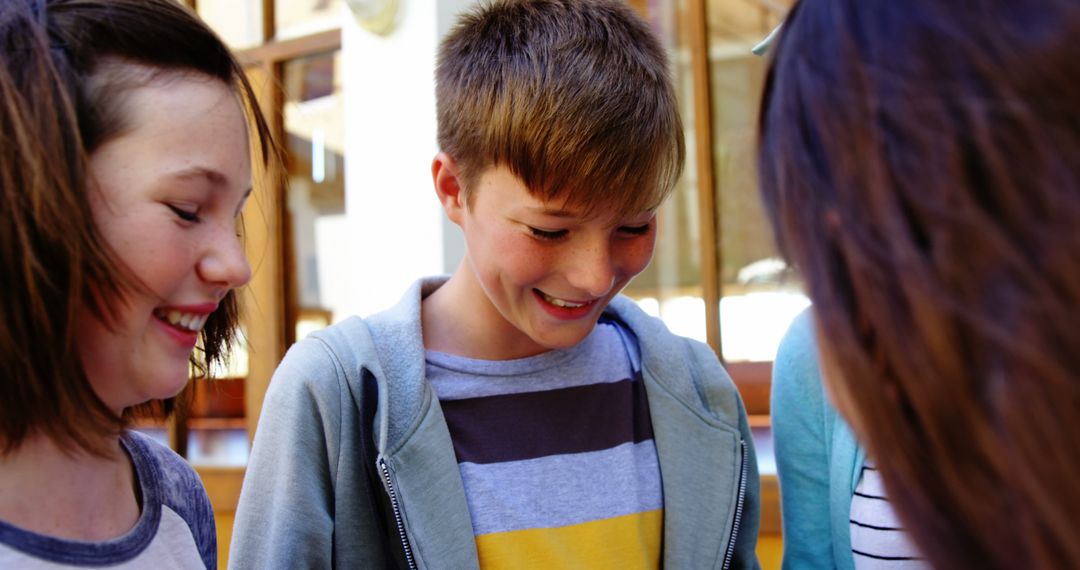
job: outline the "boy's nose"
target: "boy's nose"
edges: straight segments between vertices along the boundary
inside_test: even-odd
[[[615,273],[609,248],[604,244],[583,249],[571,259],[571,265],[568,269],[568,280],[572,286],[586,293],[592,298],[598,298],[607,294],[615,283]]]
[[[250,280],[252,272],[240,241],[236,236],[231,235],[218,239],[208,248],[198,263],[197,270],[200,278],[207,282],[224,288],[231,289],[242,286]]]

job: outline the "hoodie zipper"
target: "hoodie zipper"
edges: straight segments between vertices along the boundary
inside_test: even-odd
[[[738,494],[733,526],[728,545],[727,550],[722,568],[725,570],[730,569],[735,551],[736,541],[741,523],[747,482],[747,446],[745,440],[740,440],[742,457],[740,477],[738,485]]]
[[[416,570],[417,566],[413,558],[407,535],[406,534],[398,500],[385,459],[380,456],[377,461],[381,473],[383,477],[384,484],[388,493],[397,529],[408,567],[411,570]]]

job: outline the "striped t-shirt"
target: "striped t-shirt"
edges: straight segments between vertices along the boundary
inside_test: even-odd
[[[923,570],[929,567],[905,532],[885,493],[881,477],[871,460],[866,459],[852,499],[850,515],[850,529],[853,559],[857,570]]]
[[[427,352],[427,374],[439,398],[455,448],[482,568],[659,568],[664,510],[660,473],[636,342],[629,331],[614,322],[601,321],[590,335],[574,347],[508,361],[475,360],[431,351]]]

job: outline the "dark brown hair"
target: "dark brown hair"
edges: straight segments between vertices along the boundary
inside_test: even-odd
[[[462,17],[440,46],[436,83],[439,146],[457,162],[470,201],[469,187],[484,170],[495,165],[508,167],[534,195],[546,200],[565,199],[587,212],[615,207],[617,215],[629,215],[658,207],[680,177],[685,155],[683,134],[665,52],[656,37],[633,10],[620,0],[505,0],[486,3]]]
[[[1076,516],[1080,509],[1080,235],[1080,5],[1075,0],[944,2],[925,0],[802,0],[794,7],[774,45],[761,112],[759,163],[763,196],[782,251],[802,272],[814,305],[822,354],[834,400],[874,459],[904,525],[926,557],[938,568],[1067,568],[1080,561]]]
[[[94,225],[87,194],[88,155],[126,128],[125,92],[152,79],[153,73],[116,73],[127,62],[162,73],[190,73],[213,77],[234,88],[242,96],[266,165],[276,157],[275,147],[242,68],[220,39],[186,8],[171,0],[4,0],[0,8],[0,234],[0,379],[0,454],[14,451],[31,433],[43,433],[62,446],[97,451],[101,434],[118,432],[127,422],[105,407],[89,385],[74,347],[73,316],[77,307],[88,306],[103,322],[110,323],[106,300],[139,286],[136,269],[120,265]],[[193,368],[204,373],[210,363],[221,360],[233,337],[238,316],[237,300],[231,292],[207,321],[201,337],[202,354],[193,356]]]

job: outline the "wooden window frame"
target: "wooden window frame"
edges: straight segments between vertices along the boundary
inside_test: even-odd
[[[755,421],[768,421],[772,362],[726,362],[722,350],[722,332],[720,324],[720,301],[723,295],[723,285],[719,275],[723,260],[718,241],[724,230],[718,213],[718,193],[715,187],[711,75],[709,70],[707,0],[691,0],[688,7],[689,38],[691,53],[691,67],[694,90],[692,97],[695,116],[695,140],[687,142],[695,146],[698,199],[701,233],[699,245],[703,296],[705,308],[707,342],[724,364],[741,394],[748,414],[760,417]]]
[[[272,374],[287,350],[295,341],[295,323],[299,315],[299,305],[297,285],[290,276],[295,275],[295,255],[291,238],[291,222],[286,207],[286,188],[283,182],[273,189],[273,195],[266,198],[268,222],[278,230],[268,236],[263,264],[273,264],[275,268],[264,268],[264,282],[252,283],[249,287],[264,315],[259,321],[260,333],[249,327],[249,336],[254,343],[256,334],[262,334],[261,351],[249,351],[251,362],[245,391],[246,415],[249,437],[253,438],[265,394]],[[266,77],[259,100],[276,141],[285,141],[283,78],[285,62],[309,56],[341,49],[341,29],[332,29],[306,36],[277,41],[268,41],[261,45],[236,52],[238,58],[247,69],[257,68]],[[264,4],[272,4],[272,0],[264,0]],[[272,14],[268,21],[272,25]]]

